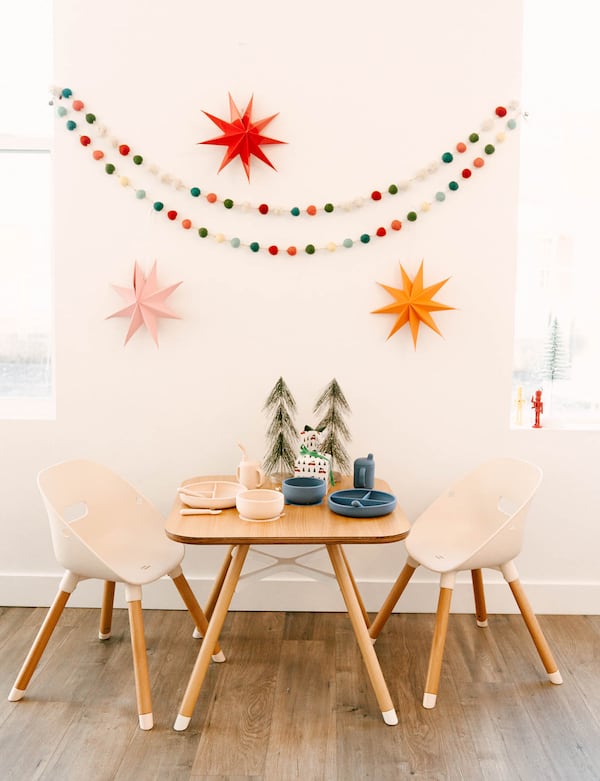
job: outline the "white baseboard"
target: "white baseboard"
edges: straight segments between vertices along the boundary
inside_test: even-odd
[[[244,611],[290,611],[339,612],[345,609],[340,592],[333,578],[315,580],[298,578],[288,575],[262,579],[250,576],[239,583],[230,609]],[[522,582],[534,610],[538,614],[600,614],[600,582],[571,583],[567,582]],[[0,606],[48,606],[53,599],[60,581],[59,575],[0,574]],[[421,613],[435,613],[439,581],[432,580],[412,580],[394,612]],[[183,609],[181,599],[169,579],[165,578],[144,588],[143,600],[145,609]],[[486,581],[484,577],[487,608],[489,613],[516,613],[517,608],[509,588],[503,581]],[[388,593],[393,581],[356,580],[368,612],[377,612]],[[100,581],[81,582],[67,604],[76,607],[99,607],[103,588]],[[452,603],[452,613],[473,613],[473,596],[470,582],[457,582]],[[201,603],[206,600],[212,585],[210,578],[200,577],[188,577],[190,584]],[[115,607],[126,607],[122,588],[117,587]]]

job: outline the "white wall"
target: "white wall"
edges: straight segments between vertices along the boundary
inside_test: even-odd
[[[538,462],[546,477],[532,511],[519,571],[538,612],[598,612],[600,589],[597,564],[599,488],[596,472],[597,432],[509,430],[518,168],[518,130],[460,191],[400,233],[349,250],[273,257],[202,240],[155,214],[123,188],[59,124],[56,139],[55,265],[58,410],[55,422],[1,421],[0,604],[46,604],[51,599],[58,573],[34,477],[50,462],[83,455],[106,463],[122,473],[167,512],[180,479],[196,474],[234,470],[241,440],[257,458],[265,453],[264,399],[281,374],[299,402],[298,426],[313,421],[312,407],[319,391],[336,376],[351,403],[351,458],[374,452],[379,476],[387,477],[409,517],[414,518],[443,487],[484,458],[506,454]],[[235,200],[286,206],[343,202],[414,174],[479,125],[495,106],[520,96],[521,1],[509,0],[499,8],[474,0],[428,3],[305,0],[293,5],[267,0],[257,3],[144,3],[133,0],[105,0],[97,10],[75,0],[55,0],[56,84],[71,87],[116,137],[171,174]],[[403,196],[347,214],[304,219],[264,217],[197,203],[149,178],[147,190],[213,231],[285,246],[355,237],[404,214],[438,189],[435,179]],[[227,92],[242,106],[253,92],[256,118],[281,112],[265,132],[289,144],[264,148],[278,172],[256,162],[248,185],[237,161],[216,176],[222,150],[196,144],[219,133],[201,110],[227,117]],[[136,258],[147,270],[156,258],[161,283],[184,282],[169,301],[183,320],[160,321],[160,350],[140,331],[124,349],[125,319],[104,320],[120,303],[110,283],[127,284]],[[457,310],[436,315],[443,338],[423,328],[415,352],[407,328],[386,342],[392,320],[369,312],[390,300],[375,282],[400,285],[399,261],[413,274],[424,258],[426,284],[452,277],[437,297]],[[242,609],[330,609],[342,606],[333,585],[299,582],[290,574],[276,588],[249,578],[233,603]],[[404,559],[403,544],[348,551],[369,608],[377,608]],[[191,549],[185,570],[204,597],[222,551]],[[432,578],[422,574],[403,599],[403,610],[431,610],[434,604]],[[514,608],[492,572],[488,600],[491,611]],[[147,605],[178,605],[161,584],[149,592]],[[455,609],[471,609],[468,588],[458,587]],[[91,603],[98,591],[84,587],[74,605]]]

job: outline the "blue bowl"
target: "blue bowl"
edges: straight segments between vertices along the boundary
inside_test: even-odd
[[[320,504],[326,492],[326,482],[318,478],[308,477],[294,477],[283,480],[282,487],[282,491],[287,504],[308,505]]]

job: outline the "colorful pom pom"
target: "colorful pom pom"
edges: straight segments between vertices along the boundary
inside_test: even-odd
[[[230,240],[230,245],[234,248],[239,248],[240,244],[241,243],[239,238],[237,237],[235,237]]]
[[[92,154],[93,158],[96,160],[101,160],[104,156],[104,152],[101,150],[94,150]]]
[[[115,169],[114,165],[108,162],[105,166],[105,172],[110,175],[114,173]]]
[[[232,199],[231,199],[228,198],[223,201],[223,204],[226,209],[230,209],[233,207],[234,203]]]
[[[67,98],[71,97],[72,93],[72,90],[68,88],[63,88],[61,91],[61,95],[63,98]]]
[[[88,124],[93,124],[96,120],[96,116],[92,113],[88,113],[85,115],[85,119]]]
[[[371,199],[374,201],[380,201],[382,197],[382,195],[380,191],[374,190],[371,194]]]
[[[476,133],[471,133],[469,136],[469,141],[472,143],[476,143],[478,140],[479,142],[479,135]]]
[[[298,216],[300,215],[300,211],[299,207],[292,207],[290,211],[291,215],[294,216]]]
[[[279,250],[277,246],[275,245],[270,245],[268,248],[268,250],[269,254],[273,255],[273,256],[278,254]]]
[[[313,205],[309,205],[306,210],[307,214],[311,216],[315,216],[317,212],[317,208]],[[313,245],[309,245],[307,246],[311,246]]]
[[[169,220],[173,221],[176,219],[177,215],[177,211],[173,210],[169,210],[167,213],[167,216]]]
[[[395,219],[391,222],[391,226],[392,230],[397,231],[401,230],[402,226],[402,224],[400,220]]]
[[[376,231],[376,235],[379,237],[383,237],[386,236],[387,232],[385,228],[383,227],[379,227]]]
[[[326,213],[330,213],[334,211],[334,205],[331,203],[326,203],[323,208]]]
[[[75,130],[77,126],[76,122],[72,120],[67,120],[66,125],[67,130],[71,131]]]
[[[249,246],[252,252],[258,252],[260,248],[260,246],[258,242],[251,242]]]
[[[128,155],[130,151],[130,147],[126,144],[122,144],[118,146],[119,152],[122,156],[126,156]]]
[[[480,168],[484,166],[484,160],[480,157],[478,157],[473,160],[473,164],[475,168]]]
[[[450,163],[453,161],[453,157],[452,153],[448,152],[446,152],[442,154],[441,159],[444,163]]]
[[[217,200],[217,195],[214,193],[209,193],[208,195],[207,193],[206,200],[211,204],[216,202]]]
[[[345,248],[351,248],[353,245],[353,240],[349,238],[345,238],[342,243]]]
[[[495,109],[495,113],[498,117],[502,118],[507,115],[507,110],[504,106],[499,106]]]
[[[305,248],[305,252],[310,255],[314,254],[316,250],[315,246],[312,244],[307,244]]]
[[[62,118],[63,117],[67,114],[67,109],[63,106],[58,106],[56,110],[56,112],[57,116]]]
[[[121,186],[125,187],[129,185],[129,178],[126,176],[122,176],[119,178],[119,182]]]
[[[181,224],[183,229],[187,229],[186,230],[191,228],[192,224],[191,220],[186,218],[187,219],[182,220]]]
[[[461,175],[464,179],[467,179],[471,177],[472,173],[470,169],[466,168],[462,170]]]
[[[406,217],[408,221],[412,222],[416,221],[418,216],[416,212],[412,211],[408,213],[407,213]]]
[[[292,245],[287,248],[287,254],[291,256],[295,256],[297,253],[297,249],[296,247]]]
[[[450,181],[448,185],[448,187],[451,191],[455,191],[459,189],[459,184],[455,181]]]
[[[492,155],[495,151],[495,147],[491,144],[487,144],[484,148],[484,152],[488,155]]]
[[[466,144],[463,143],[465,142],[458,142],[456,145],[456,149],[459,153],[463,153],[467,150]]]
[[[517,124],[516,119],[512,118],[508,120],[506,124],[507,128],[512,130],[516,128]]]
[[[142,189],[139,189],[135,191],[135,196],[136,198],[141,200],[145,198],[146,196],[146,191]]]
[[[394,195],[398,193],[398,188],[396,184],[391,184],[388,188],[388,193],[392,195]]]
[[[361,235],[360,238],[361,243],[366,244],[370,242],[370,235],[366,233],[365,233]]]
[[[259,213],[265,215],[269,212],[269,208],[268,205],[263,203],[259,205],[258,209]]]
[[[198,235],[202,238],[206,238],[208,235],[208,230],[204,227],[200,227],[198,230]]]
[[[446,197],[444,193],[440,191],[438,191],[437,193],[436,191],[435,197],[436,201],[441,202],[443,202],[444,201]]]
[[[333,252],[336,251],[337,247],[336,243],[334,242],[328,242],[326,246],[326,248],[329,252]]]
[[[164,207],[163,203],[159,201],[157,201],[153,203],[153,209],[158,212],[162,211]]]
[[[83,101],[79,100],[74,100],[72,104],[72,106],[73,110],[77,111],[81,111],[84,107]]]
[[[137,154],[133,156],[132,160],[135,165],[141,165],[143,162],[143,158],[141,155],[137,155]]]
[[[200,188],[197,187],[193,187],[190,189],[190,193],[192,197],[196,197],[200,196],[201,192]]]
[[[91,142],[91,140],[89,136],[83,135],[80,138],[80,144],[84,146],[88,146]]]

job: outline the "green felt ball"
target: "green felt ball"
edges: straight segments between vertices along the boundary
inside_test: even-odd
[[[298,216],[300,215],[300,211],[299,207],[293,207],[290,211],[291,215],[294,216]]]
[[[488,155],[492,155],[495,151],[495,147],[491,144],[487,144],[484,148],[484,152]]]
[[[459,186],[457,182],[455,181],[450,181],[448,185],[448,187],[451,191],[455,191],[459,189]]]
[[[228,198],[223,201],[223,204],[226,209],[230,209],[233,207],[234,203],[232,199],[231,199]]]
[[[473,143],[476,143],[479,139],[479,135],[476,133],[471,133],[469,136],[469,141]]]
[[[412,211],[408,213],[407,213],[406,217],[408,221],[409,221],[413,222],[417,220],[417,213],[413,211]]]
[[[190,190],[190,192],[191,196],[196,197],[198,197],[201,193],[201,192],[200,188],[196,187],[192,187]]]
[[[202,227],[198,229],[198,233],[201,238],[204,238],[208,236],[208,230],[204,227]]]
[[[307,244],[305,248],[305,252],[310,255],[314,254],[316,250],[315,246],[312,244]]]
[[[453,156],[450,152],[446,152],[442,154],[441,158],[444,163],[451,163],[453,160]]]
[[[96,120],[96,116],[92,113],[87,113],[85,116],[86,122],[89,124],[93,124]]]
[[[155,211],[159,212],[164,209],[164,205],[162,202],[158,201],[157,201],[153,203],[153,208]]]
[[[353,245],[353,240],[349,238],[347,238],[343,240],[343,246],[346,248],[351,248]]]
[[[365,233],[360,236],[360,239],[361,243],[366,244],[370,242],[370,235]]]
[[[143,162],[143,157],[140,155],[134,155],[132,159],[135,165],[141,165]]]
[[[251,242],[249,246],[252,252],[258,252],[260,248],[260,246],[258,242]]]
[[[235,237],[230,240],[230,243],[233,248],[239,248],[240,244],[241,243],[239,238],[237,237]]]
[[[77,126],[76,122],[72,120],[68,120],[66,123],[66,127],[69,131],[73,131]]]
[[[398,193],[398,188],[396,184],[391,184],[388,188],[388,193],[394,195]]]
[[[58,106],[56,110],[56,113],[58,117],[62,117],[66,115],[67,113],[67,109],[63,106]]]
[[[508,120],[506,124],[507,128],[512,130],[516,128],[517,124],[516,119],[512,118]]]
[[[115,165],[111,163],[107,163],[105,166],[105,172],[110,175],[114,173],[115,169]]]
[[[444,201],[446,196],[445,195],[443,192],[440,191],[435,194],[436,201],[442,202]]]
[[[324,206],[324,211],[328,213],[330,213],[334,211],[334,205],[331,203],[326,203]]]
[[[141,200],[142,198],[143,200],[146,196],[146,194],[145,190],[141,189],[138,190],[136,190],[135,195],[136,198]]]

